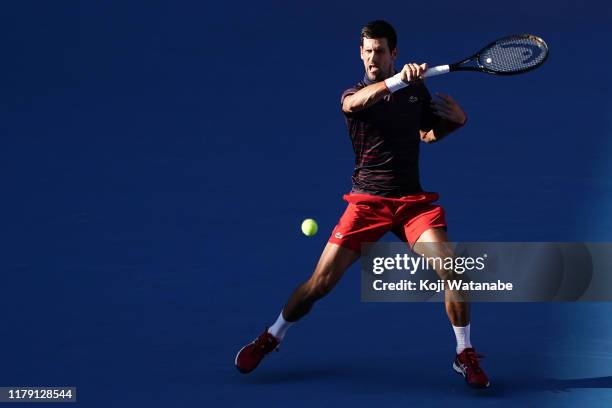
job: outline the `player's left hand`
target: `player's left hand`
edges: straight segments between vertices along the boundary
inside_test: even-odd
[[[463,125],[467,120],[467,116],[461,107],[450,95],[446,95],[441,93],[436,93],[439,99],[431,101],[431,106],[433,113],[440,117],[449,121]]]

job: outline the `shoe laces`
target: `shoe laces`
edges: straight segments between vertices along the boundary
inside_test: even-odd
[[[266,332],[261,335],[254,341],[255,349],[266,354],[270,352],[275,349],[278,344],[275,340],[273,336],[266,331]]]
[[[481,354],[477,353],[473,350],[467,350],[465,353],[465,357],[467,365],[468,365],[473,369],[478,372],[482,371],[482,370],[479,365],[480,359],[484,358],[485,356]]]

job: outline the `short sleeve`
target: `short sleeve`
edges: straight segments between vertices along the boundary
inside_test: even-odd
[[[340,102],[341,104],[341,109],[344,102],[345,98],[355,93],[361,89],[361,86],[360,88],[358,84],[357,86],[352,87],[347,89],[342,93]],[[351,117],[355,115],[356,114],[347,113],[343,111],[342,111],[345,116],[347,117]]]
[[[359,90],[357,87],[352,87],[348,89],[347,89],[342,93],[341,98],[341,106],[343,103],[345,98],[355,93]]]

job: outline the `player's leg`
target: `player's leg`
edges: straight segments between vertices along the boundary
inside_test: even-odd
[[[334,229],[313,273],[310,278],[295,289],[285,306],[276,323],[270,328],[273,332],[276,325],[285,326],[285,322],[294,322],[300,319],[308,313],[316,301],[328,294],[340,279],[348,267],[360,257],[361,246],[362,242],[375,242],[392,227],[392,213],[387,207],[384,200],[374,196],[362,195],[345,195],[345,200],[349,203],[343,215]]]
[[[379,239],[392,226],[391,213],[383,203],[379,203],[377,197],[348,195],[344,198],[349,203],[345,212],[331,235],[329,241],[323,251],[315,269],[310,278],[295,289],[274,324],[267,329],[253,342],[242,348],[238,353],[234,362],[239,371],[247,373],[253,370],[270,351],[274,350],[283,339],[287,330],[291,325],[309,312],[316,301],[328,294],[340,279],[348,267],[360,256],[361,242],[373,242]]]
[[[421,234],[416,243],[414,244],[413,249],[416,253],[431,257],[443,259],[454,256],[453,248],[449,245],[445,245],[448,241],[446,230],[443,228],[430,228]],[[452,291],[447,289],[445,292],[445,307],[447,315],[451,323],[455,327],[465,327],[469,325],[470,321],[470,311],[469,304],[466,293],[459,291]],[[450,279],[449,271],[443,270],[436,270],[441,279]]]
[[[323,251],[314,272],[308,280],[297,287],[292,294],[286,304],[282,312],[282,317],[289,322],[296,322],[308,313],[316,301],[322,298],[330,292],[343,275],[350,265],[354,263],[359,257],[359,253],[334,243],[328,242]]]
[[[471,387],[484,388],[490,385],[488,378],[480,366],[479,361],[479,356],[471,345],[470,336],[470,312],[468,298],[465,292],[448,290],[448,286],[445,292],[445,306],[448,317],[453,327],[457,342],[456,355],[453,365],[454,370],[463,376]],[[430,228],[421,234],[413,247],[414,251],[427,257],[439,258],[443,259],[454,256],[453,248],[448,243],[447,235],[444,228]],[[441,269],[436,271],[441,278],[446,280],[453,279],[453,271]]]
[[[289,327],[310,312],[315,302],[321,299],[327,295],[341,278],[346,270],[357,260],[360,254],[348,248],[339,245],[335,243],[328,242],[325,247],[314,271],[310,278],[295,289],[274,324],[268,329],[268,333],[275,337],[279,342],[282,341]]]
[[[235,365],[240,372],[248,373],[254,370],[268,353],[277,348],[284,337],[286,332],[291,325],[309,312],[316,301],[322,298],[330,292],[351,264],[359,257],[359,253],[337,244],[328,242],[325,247],[314,271],[310,278],[295,289],[274,324],[268,328],[253,342],[243,347],[236,356]]]

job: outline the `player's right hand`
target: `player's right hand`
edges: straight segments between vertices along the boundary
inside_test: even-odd
[[[427,64],[423,63],[423,64],[410,63],[404,65],[400,73],[402,81],[408,83],[416,81],[421,80],[423,75],[427,69]]]

